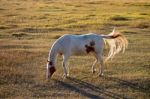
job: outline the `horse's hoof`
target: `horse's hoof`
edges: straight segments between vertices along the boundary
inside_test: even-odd
[[[104,75],[105,74],[101,73],[100,72],[99,77],[103,77]]]
[[[92,70],[92,71],[93,75],[96,71],[96,69]]]
[[[97,71],[92,71],[92,75],[93,74]]]
[[[63,78],[65,78],[65,79],[69,77],[69,74],[65,74],[64,73]]]

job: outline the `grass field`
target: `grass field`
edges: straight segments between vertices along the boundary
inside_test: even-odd
[[[150,99],[150,0],[0,0],[0,99],[5,99],[3,98],[12,99],[49,99],[53,98],[62,99],[72,99],[77,98],[81,99],[85,98],[102,99],[123,99],[121,98],[130,99]],[[126,36],[129,41],[129,46],[125,53],[117,55],[113,60],[108,62],[105,71],[105,77],[98,77],[98,71],[96,74],[92,74],[91,70],[91,66],[95,59],[89,55],[85,56],[72,56],[69,61],[70,71],[70,76],[67,80],[62,78],[63,73],[63,69],[61,65],[62,57],[58,57],[57,70],[52,79],[48,81],[46,78],[46,64],[50,47],[57,38],[64,34],[83,34],[91,32],[99,34],[107,34],[111,32],[114,26],[115,27]]]

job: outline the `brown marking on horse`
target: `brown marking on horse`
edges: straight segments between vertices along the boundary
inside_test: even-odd
[[[85,45],[86,51],[87,53],[94,52],[95,52],[95,50],[93,46],[91,46]]]
[[[94,46],[95,44],[94,40],[93,42],[92,40],[90,43],[90,46]]]
[[[51,67],[49,68],[50,74],[50,78],[56,70],[55,67]]]
[[[50,60],[49,65],[53,65],[53,62],[51,61]]]
[[[63,53],[59,53],[59,55],[63,55]]]
[[[47,59],[47,61],[49,65],[53,65],[53,62],[52,61],[48,61]]]
[[[88,46],[87,44],[85,45],[86,51],[87,53],[94,52],[95,52],[95,51],[94,47],[95,43],[94,41],[91,41]]]

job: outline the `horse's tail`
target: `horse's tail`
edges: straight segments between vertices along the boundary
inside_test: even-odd
[[[123,54],[128,45],[128,41],[124,35],[119,32],[116,32],[114,27],[114,30],[112,31],[113,32],[107,35],[102,35],[103,39],[104,37],[105,44],[108,44],[110,48],[108,55],[105,60],[105,62],[108,60],[113,58],[114,56],[115,55],[120,52],[121,52],[122,50]]]

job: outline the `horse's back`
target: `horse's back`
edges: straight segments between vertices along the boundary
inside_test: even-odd
[[[90,33],[89,34],[77,35],[68,34],[64,35],[58,39],[57,43],[59,44],[60,48],[60,52],[63,53],[79,54],[80,54],[84,53],[83,54],[87,53],[86,50],[86,46],[89,45],[89,47],[92,43],[95,45],[93,45],[95,49],[95,50],[99,50],[103,43],[103,41],[102,37],[96,34]]]

